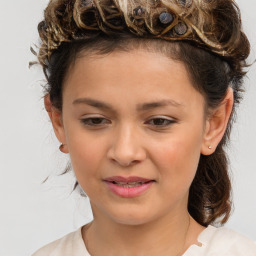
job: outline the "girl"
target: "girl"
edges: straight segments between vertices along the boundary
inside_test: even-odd
[[[38,26],[41,42],[38,58],[48,81],[44,102],[56,135],[61,144],[60,149],[64,154],[69,154],[77,182],[89,198],[94,218],[92,222],[38,250],[32,256],[60,256],[68,255],[81,256],[96,255],[113,256],[135,256],[152,255],[164,256],[237,255],[256,256],[256,246],[252,241],[222,226],[228,220],[231,208],[230,194],[231,186],[228,174],[227,158],[224,148],[228,141],[235,109],[241,97],[240,93],[250,48],[247,38],[241,30],[240,11],[233,0],[132,0],[51,0],[45,11],[45,18]]]

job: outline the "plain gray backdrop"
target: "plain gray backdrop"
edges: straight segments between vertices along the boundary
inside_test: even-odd
[[[35,67],[29,70],[28,65],[29,61],[35,60],[29,49],[34,43],[38,43],[37,25],[43,16],[43,9],[47,4],[47,0],[22,0],[6,1],[0,0],[0,7],[0,123],[0,240],[0,255],[7,256],[27,256],[40,247],[76,229],[92,219],[88,199],[81,199],[76,193],[69,196],[74,180],[74,175],[70,174],[65,176],[56,178],[52,177],[46,185],[40,185],[41,181],[50,173],[55,174],[60,173],[68,160],[66,156],[60,153],[58,149],[59,144],[54,135],[47,115],[43,107],[42,97],[43,93],[41,85],[44,84],[43,75],[39,67]],[[227,225],[229,227],[251,238],[256,241],[256,153],[256,88],[255,84],[256,76],[256,64],[250,68],[245,84],[246,92],[239,109],[237,122],[233,129],[229,151],[233,184],[234,212]],[[241,9],[244,28],[252,44],[252,52],[250,60],[255,59],[256,43],[256,4],[255,0],[239,0],[238,3]]]

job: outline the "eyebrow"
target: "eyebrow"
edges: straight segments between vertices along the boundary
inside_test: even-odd
[[[184,105],[171,99],[163,99],[163,100],[152,102],[147,103],[139,104],[136,106],[136,110],[139,112],[150,110],[155,108],[167,106],[171,106],[175,107],[184,106]],[[104,102],[89,98],[79,98],[75,100],[74,100],[72,104],[75,105],[84,104],[97,108],[104,110],[115,112],[115,111],[111,105]]]

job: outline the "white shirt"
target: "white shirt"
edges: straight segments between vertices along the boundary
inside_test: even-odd
[[[209,225],[198,237],[198,242],[202,244],[202,246],[195,245],[191,245],[188,249],[182,256],[256,256],[256,244],[249,239],[240,234],[233,231],[225,227],[217,228],[213,226]],[[85,246],[84,242],[82,238],[81,227],[75,231],[70,233],[63,237],[46,245],[34,253],[32,256],[90,256]]]

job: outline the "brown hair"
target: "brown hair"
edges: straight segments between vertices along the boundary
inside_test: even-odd
[[[43,68],[47,79],[46,94],[50,95],[51,102],[57,109],[62,110],[62,83],[73,61],[82,54],[97,55],[109,54],[114,51],[130,51],[136,49],[143,49],[160,53],[166,56],[184,63],[188,71],[193,85],[205,98],[207,110],[216,108],[224,99],[229,86],[233,88],[235,102],[226,132],[213,154],[208,156],[201,155],[196,175],[190,188],[188,208],[190,214],[200,224],[206,226],[215,223],[223,224],[228,220],[231,209],[231,185],[228,173],[228,161],[224,148],[228,142],[235,113],[235,108],[241,98],[245,61],[249,54],[250,48],[249,42],[241,29],[241,25],[239,9],[232,0],[199,1],[163,0],[153,1],[162,4],[149,6],[150,12],[160,15],[156,8],[163,8],[163,5],[169,2],[176,25],[171,28],[175,30],[175,26],[183,22],[188,30],[181,36],[171,30],[169,32],[170,42],[165,33],[161,39],[156,32],[161,25],[154,15],[148,15],[152,22],[146,22],[146,17],[138,19],[134,22],[136,26],[132,28],[128,26],[127,18],[129,12],[138,15],[133,10],[140,10],[140,14],[145,13],[148,7],[143,0],[137,2],[138,7],[120,8],[120,0],[102,0],[101,4],[96,0],[70,0],[56,0],[50,2],[45,12],[45,18],[38,26],[39,33],[42,40],[38,56],[39,61]],[[111,14],[112,9],[112,19],[106,20],[106,11]],[[147,23],[151,23],[151,29],[145,29]],[[182,17],[178,8],[184,8]],[[65,173],[70,169],[68,168],[63,172]]]

